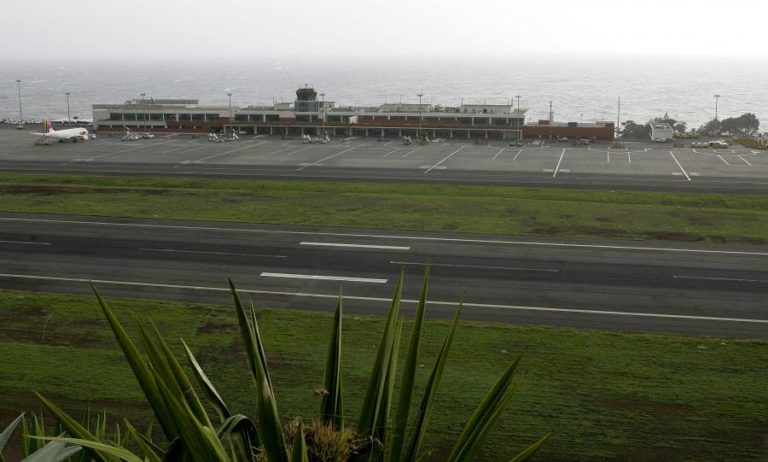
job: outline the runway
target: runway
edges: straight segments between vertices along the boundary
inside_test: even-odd
[[[467,308],[465,318],[474,320],[628,331],[651,331],[761,338],[768,336],[768,313],[764,302],[768,291],[768,250],[758,247],[727,247],[580,241],[537,241],[494,236],[394,232],[379,230],[323,229],[226,223],[167,221],[17,214],[1,214],[0,219],[0,288],[21,290],[88,293],[90,280],[108,297],[155,298],[228,304],[227,279],[231,278],[245,297],[258,305],[332,310],[341,289],[348,312],[385,314],[401,268],[405,273],[406,313],[417,297],[425,262],[432,261],[428,312],[430,317],[448,317],[462,297]]]
[[[0,132],[0,171],[24,172],[197,176],[233,178],[263,178],[421,182],[558,187],[756,193],[768,192],[768,153],[739,146],[723,149],[676,147],[671,143],[630,143],[618,150],[606,142],[583,146],[554,142],[517,147],[502,143],[477,144],[450,140],[436,140],[430,144],[405,146],[397,140],[380,141],[370,138],[333,139],[330,144],[302,144],[298,139],[286,140],[247,136],[238,142],[214,143],[187,135],[160,135],[153,139],[122,142],[119,136],[103,137],[84,143],[58,143],[48,146],[34,146],[35,137],[26,132],[2,128]]]

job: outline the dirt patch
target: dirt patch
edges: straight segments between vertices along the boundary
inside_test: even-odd
[[[56,346],[72,346],[82,348],[102,348],[111,337],[105,321],[88,319],[72,319],[67,317],[52,315],[47,311],[37,306],[26,306],[0,310],[0,332],[3,338],[14,342]]]
[[[757,245],[765,245],[768,241],[767,239],[763,238],[759,238],[739,237],[741,238],[737,238],[731,239],[731,242],[748,244]]]
[[[659,231],[655,232],[647,232],[642,234],[650,239],[657,240],[662,240],[684,242],[695,242],[702,241],[705,239],[698,235],[692,233],[680,232],[666,232]]]
[[[230,323],[214,323],[208,322],[197,328],[197,335],[204,334],[227,333],[235,333],[240,331],[237,325]]]
[[[605,399],[599,403],[606,408],[620,410],[624,411],[641,412],[655,417],[660,416],[686,414],[695,414],[694,409],[688,405],[669,403],[662,403],[650,401],[621,399]]]
[[[621,230],[611,228],[595,227],[562,227],[550,226],[548,227],[540,227],[532,229],[530,234],[540,236],[571,236],[575,235],[610,238],[626,238],[628,237],[627,233]]]

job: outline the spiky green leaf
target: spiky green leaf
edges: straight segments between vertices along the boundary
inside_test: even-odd
[[[491,419],[497,418],[512,398],[512,393],[508,393],[513,382],[515,372],[522,356],[519,356],[486,394],[466,424],[456,443],[448,460],[462,462],[471,460],[475,451],[483,441]]]
[[[386,414],[385,409],[388,409],[388,401],[384,400],[387,380],[391,371],[390,366],[392,361],[390,357],[393,351],[393,344],[396,333],[403,288],[404,270],[401,271],[381,337],[377,346],[377,352],[362,407],[358,424],[359,434],[373,438],[383,430],[380,422],[386,423],[386,417],[382,418],[382,414]],[[382,405],[386,402],[386,406]]]
[[[296,434],[294,438],[291,457],[291,462],[308,462],[308,458],[307,447],[306,442],[304,436],[304,428],[302,423],[300,422],[296,431]]]
[[[78,445],[71,445],[63,442],[51,441],[40,449],[31,454],[20,462],[61,462],[67,460],[82,450],[82,447]]]
[[[400,393],[396,415],[391,429],[390,438],[386,445],[386,452],[387,460],[391,462],[397,462],[401,460],[408,424],[408,419],[413,393],[418,362],[419,349],[428,289],[430,269],[428,261],[425,267],[422,286],[412,330],[408,349],[405,359],[400,384]]]
[[[270,462],[288,462],[288,452],[285,442],[270,378],[268,372],[265,354],[259,333],[254,308],[250,308],[250,321],[234,285],[230,279],[230,289],[246,351],[251,372],[256,384],[256,389],[261,438]]]
[[[110,460],[130,462],[144,462],[144,460],[134,454],[127,449],[106,444],[100,442],[76,438],[62,437],[42,437],[43,440],[59,442],[69,444],[78,445],[90,450],[91,453],[101,453],[109,456]]]
[[[328,348],[325,367],[325,374],[324,389],[326,393],[322,397],[320,414],[322,419],[325,423],[330,424],[339,431],[343,428],[343,413],[341,369],[342,331],[342,319],[343,297],[340,291],[337,307],[334,318],[332,332]]]
[[[551,436],[551,433],[547,433],[541,438],[522,452],[509,461],[512,462],[522,462],[526,461],[532,457],[541,447],[546,440]]]
[[[24,413],[22,413],[7,426],[0,435],[0,451],[1,453],[13,433],[18,425],[23,421],[24,417]]]
[[[209,401],[213,406],[222,421],[231,416],[231,413],[223,399],[218,392],[213,384],[207,376],[188,346],[183,339],[181,341],[186,353],[188,361],[194,372],[199,384],[207,396]]]
[[[93,442],[98,442],[98,439],[89,430],[84,427],[60,408],[37,392],[33,392],[49,411],[58,421],[71,436],[79,440]],[[86,445],[78,443],[73,443],[86,447],[92,458],[98,461],[109,462],[116,462],[118,459],[108,453],[102,453]]]
[[[255,461],[256,457],[254,453],[254,448],[260,446],[258,435],[254,422],[249,418],[240,414],[229,416],[217,431],[218,437],[223,440],[229,437],[232,442],[232,450],[235,455],[232,459],[240,461]]]
[[[165,434],[166,438],[170,441],[178,436],[177,430],[174,426],[170,417],[164,400],[161,395],[153,373],[150,369],[149,365],[140,353],[122,325],[115,316],[112,310],[101,296],[95,286],[91,284],[92,289],[108,321],[121,349],[158,420]]]
[[[457,309],[453,321],[447,334],[439,354],[427,383],[423,398],[420,404],[411,434],[410,441],[402,460],[409,461],[415,461],[419,449],[425,435],[431,412],[439,387],[447,361],[449,352],[452,344],[459,321],[463,307],[463,299]]]
[[[161,448],[150,441],[126,420],[124,421],[128,432],[138,446],[145,458],[149,462],[161,462],[165,452]]]

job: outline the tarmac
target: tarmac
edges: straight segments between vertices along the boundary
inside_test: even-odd
[[[98,135],[97,139],[86,142],[37,145],[32,130],[17,130],[4,126],[0,130],[0,169],[7,171],[27,171],[194,175],[235,177],[318,178],[442,182],[631,188],[658,190],[701,190],[717,192],[763,192],[768,190],[768,151],[759,151],[737,145],[722,149],[683,147],[682,143],[628,142],[621,148],[614,148],[611,142],[597,142],[587,146],[575,146],[571,142],[537,141],[518,147],[503,141],[482,142],[437,139],[425,145],[405,145],[398,139],[379,141],[374,138],[356,138],[332,139],[330,143],[303,144],[299,138],[287,139],[243,135],[239,141],[217,143],[208,141],[206,135],[158,134],[152,139],[122,141],[120,135]]]

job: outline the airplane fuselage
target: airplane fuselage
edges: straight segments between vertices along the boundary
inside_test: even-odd
[[[60,141],[70,141],[75,142],[82,141],[86,141],[95,137],[96,136],[90,134],[87,129],[81,127],[55,131],[47,119],[44,123],[44,133],[35,133],[35,135],[41,136],[41,140]]]

